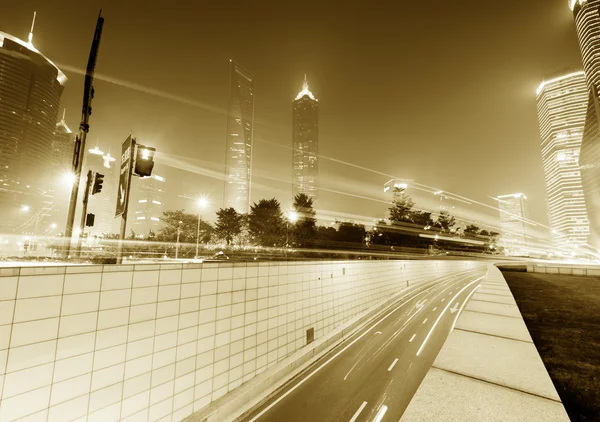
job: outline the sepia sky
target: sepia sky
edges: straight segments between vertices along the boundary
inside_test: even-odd
[[[254,75],[255,84],[254,174],[252,200],[276,196],[286,209],[291,203],[291,103],[299,90],[305,73],[320,106],[320,154],[339,161],[320,160],[322,194],[317,207],[339,213],[376,217],[384,212],[382,185],[392,174],[494,205],[489,196],[520,192],[527,194],[532,218],[547,225],[545,198],[535,98],[536,88],[543,79],[582,67],[571,12],[566,0],[442,1],[419,2],[359,1],[229,1],[177,2],[97,0],[29,1],[4,1],[0,6],[0,30],[26,40],[34,9],[38,12],[33,44],[63,69],[69,78],[62,100],[70,127],[76,131],[80,118],[83,78],[99,7],[106,19],[98,60],[96,90],[88,142],[118,154],[119,144],[131,130],[140,142],[157,147],[172,196],[209,194],[216,209],[221,205],[223,182],[217,178],[224,168],[229,59],[235,59]],[[185,199],[178,198],[173,207],[187,207]]]

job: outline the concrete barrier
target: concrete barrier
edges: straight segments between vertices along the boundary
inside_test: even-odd
[[[590,277],[595,276],[595,277],[600,276],[600,266],[589,266],[561,264],[527,264],[527,272],[534,273],[554,274],[586,276]]]
[[[0,422],[21,419],[57,421],[72,420],[103,421],[179,421],[204,408],[269,370],[263,377],[288,364],[291,356],[320,353],[346,333],[332,334],[344,327],[351,330],[353,321],[388,301],[408,285],[416,286],[445,273],[478,267],[480,263],[455,261],[352,261],[348,262],[288,262],[235,264],[185,264],[6,268],[0,269]],[[316,347],[306,348],[308,331],[314,338]]]

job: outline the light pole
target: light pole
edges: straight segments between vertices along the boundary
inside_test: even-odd
[[[285,246],[286,250],[286,257],[287,255],[287,250],[289,242],[289,223],[295,224],[298,220],[298,213],[295,211],[289,211],[287,216],[286,223],[286,242]]]
[[[183,223],[184,222],[180,221],[179,222],[177,230],[176,250],[176,254],[175,258],[178,259],[179,249],[179,242],[181,230],[181,227]]]
[[[208,200],[204,197],[200,197],[197,202],[198,208],[198,216],[197,231],[196,244],[196,248],[195,259],[198,259],[199,247],[200,224],[201,220],[201,211],[206,208],[208,204]]]

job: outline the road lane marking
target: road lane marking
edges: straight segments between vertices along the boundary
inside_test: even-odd
[[[380,421],[384,418],[383,417],[387,411],[387,406],[383,405],[378,412],[373,421],[374,422],[382,422]]]
[[[445,300],[445,298],[442,298],[441,302],[444,302]]]
[[[358,360],[352,367],[349,371],[344,378],[345,381],[349,375],[359,362],[361,360]]]
[[[419,356],[424,347],[439,321],[456,297],[457,297],[466,289],[471,285],[485,278],[485,276],[482,276],[461,289],[455,296],[452,300],[448,302],[448,303],[444,309],[439,315],[426,337],[424,341],[418,351],[416,355],[417,356]]]
[[[453,308],[450,308],[450,312],[453,314],[454,313],[458,310],[458,302],[456,302]]]
[[[468,301],[469,299],[473,294],[481,285],[477,285],[473,290],[467,297],[465,301],[463,303],[455,319],[451,328],[451,332],[452,332],[456,324],[458,319],[461,314],[464,307]]]
[[[415,334],[413,334],[409,341],[410,342],[412,342],[416,336],[416,332]]]
[[[391,371],[395,365],[398,361],[398,358],[396,358],[392,363],[388,369],[388,371]]]
[[[435,312],[437,310],[437,306],[436,308],[435,306],[432,312]]]
[[[367,404],[367,403],[368,402],[364,401],[359,408],[355,413],[352,418],[351,418],[349,422],[355,422],[358,417]]]
[[[309,379],[323,368],[353,345],[391,315],[395,313],[404,306],[408,304],[412,300],[419,296],[425,292],[420,292],[415,294],[409,299],[410,294],[406,296],[406,300],[401,304],[389,312],[383,317],[373,324],[363,333],[326,361],[304,378],[280,396],[249,421],[254,422],[282,400],[302,385]]]
[[[382,333],[381,331],[377,331],[376,333],[375,331],[375,335],[379,334],[383,334]]]
[[[427,322],[428,318],[425,318],[424,322],[423,320],[423,324],[425,324]]]

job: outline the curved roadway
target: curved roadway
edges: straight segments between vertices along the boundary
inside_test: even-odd
[[[339,345],[304,371],[260,406],[238,420],[267,422],[326,421],[375,422],[399,420],[444,343],[462,309],[485,276],[486,269],[466,271],[438,278],[435,285],[409,293],[352,336]]]

